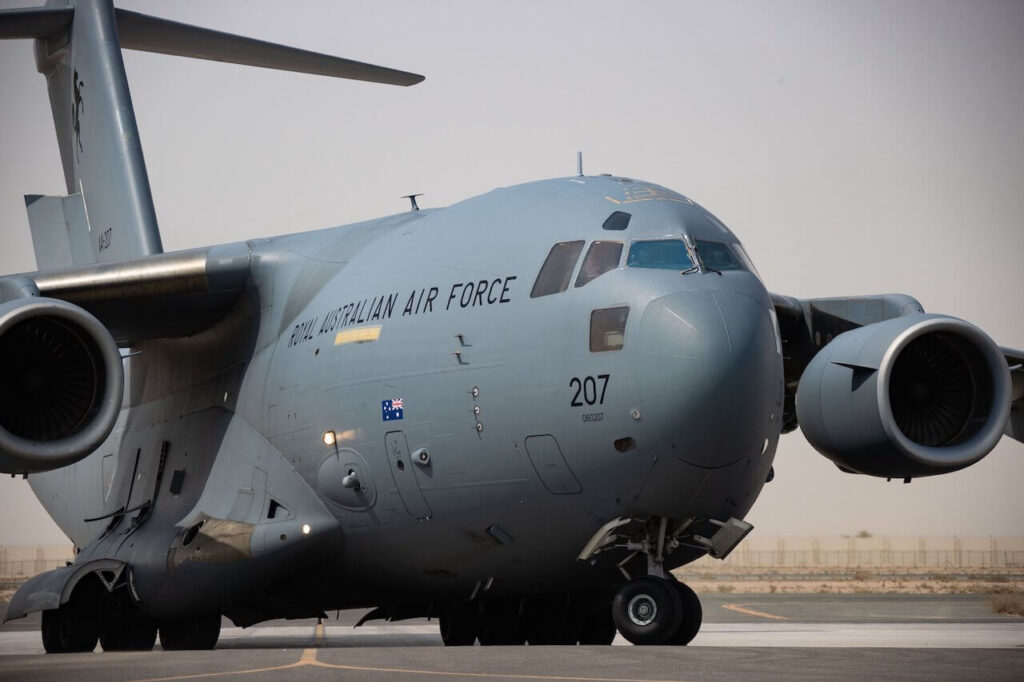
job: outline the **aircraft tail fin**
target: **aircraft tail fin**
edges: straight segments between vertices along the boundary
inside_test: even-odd
[[[0,36],[10,38],[35,38],[36,68],[45,76],[68,195],[80,195],[91,251],[95,250],[95,260],[102,262],[128,259],[162,252],[162,246],[120,49],[114,9],[110,0],[80,0],[72,6],[51,1],[46,7],[0,12]],[[37,256],[50,240],[39,241],[42,233],[57,236],[67,221],[62,222],[58,211],[56,203],[35,201],[27,205],[38,207],[31,221]],[[76,262],[87,256],[68,244],[65,249]],[[79,200],[68,198],[69,209]],[[52,262],[45,257],[36,265]]]
[[[50,0],[44,7],[0,11],[0,38],[34,38],[37,69],[46,77],[51,106],[69,197],[26,197],[38,264],[41,269],[58,263],[75,265],[131,259],[163,252],[139,136],[121,54],[124,48],[397,85],[412,85],[424,79],[415,74],[210,30],[115,8],[111,0]],[[59,242],[60,254],[45,254]]]

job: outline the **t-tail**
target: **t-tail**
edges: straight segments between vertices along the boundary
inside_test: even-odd
[[[34,38],[37,68],[46,78],[68,195],[57,197],[28,195],[26,201],[38,269],[42,270],[138,258],[162,252],[161,239],[121,52],[124,48],[397,85],[412,85],[424,79],[419,75],[223,33],[115,8],[111,0],[49,0],[46,6],[0,11],[0,38]]]

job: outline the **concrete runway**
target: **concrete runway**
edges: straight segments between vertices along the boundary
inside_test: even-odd
[[[621,680],[844,679],[954,679],[1019,680],[1024,678],[1024,619],[993,614],[984,595],[704,595],[705,624],[691,647],[632,647],[619,637],[614,647],[489,647],[443,648],[434,622],[418,620],[351,628],[362,612],[345,612],[319,626],[313,621],[276,621],[244,630],[226,624],[215,652],[157,652],[42,655],[37,616],[0,626],[0,680],[39,680],[71,675],[77,680],[149,680],[237,678],[256,680],[440,678],[445,679]]]

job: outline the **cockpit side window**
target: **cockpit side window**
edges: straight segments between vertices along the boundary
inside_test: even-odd
[[[551,249],[536,279],[530,297],[534,298],[562,292],[567,289],[574,268],[584,245],[584,241],[563,242],[555,244]]]
[[[636,241],[631,244],[627,261],[629,267],[665,269],[682,271],[692,269],[694,265],[683,241],[678,239],[670,240]]]
[[[590,347],[590,352],[614,351],[621,350],[624,343],[625,328],[629,312],[629,306],[593,310],[591,314]]]
[[[601,275],[618,267],[621,257],[623,246],[622,242],[612,241],[594,241],[590,246],[585,257],[579,273],[575,282],[575,287],[581,287]]]
[[[719,271],[742,270],[747,269],[736,253],[726,243],[709,241],[697,240],[696,244],[698,253],[704,265],[708,268]]]
[[[762,278],[743,246],[739,242],[732,244],[734,250],[742,261],[747,269],[760,279]]]

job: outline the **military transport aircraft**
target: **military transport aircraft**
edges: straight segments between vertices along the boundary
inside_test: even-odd
[[[164,649],[212,648],[223,616],[244,627],[267,619],[316,617],[336,608],[372,608],[366,618],[438,617],[445,644],[610,643],[617,631],[635,644],[687,644],[701,627],[701,602],[670,570],[703,556],[725,557],[752,528],[744,519],[768,478],[781,434],[800,427],[815,448],[846,472],[903,479],[953,472],[984,458],[1004,433],[1021,440],[1024,353],[1001,348],[968,321],[924,312],[915,299],[902,295],[802,300],[769,292],[739,240],[719,219],[685,195],[637,178],[582,175],[503,188],[441,209],[409,212],[337,228],[167,254],[162,248],[121,56],[125,48],[406,86],[423,80],[417,75],[190,26],[115,8],[109,0],[82,0],[0,12],[0,37],[33,39],[38,69],[46,79],[69,194],[25,198],[39,271],[0,277],[0,472],[24,475],[78,550],[73,564],[30,579],[12,599],[6,620],[40,610],[46,651],[151,649],[158,634]],[[495,232],[508,236],[500,252],[491,248]]]

